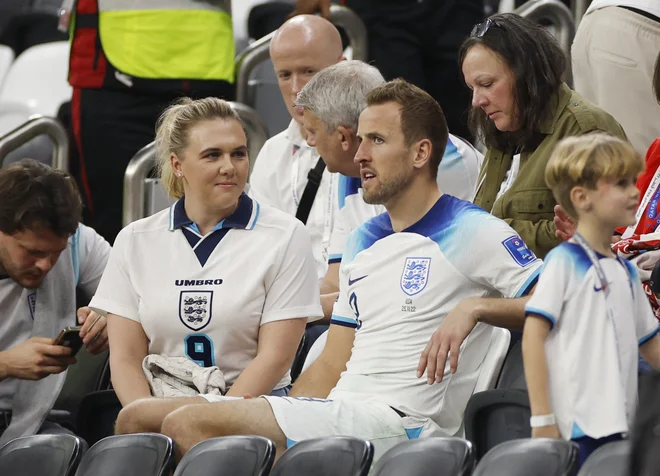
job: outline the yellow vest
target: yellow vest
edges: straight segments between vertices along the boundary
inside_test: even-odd
[[[235,73],[235,52],[230,5],[230,0],[98,0],[99,28],[100,41],[104,54],[112,65],[121,72],[137,78],[159,79],[223,80],[233,84]]]

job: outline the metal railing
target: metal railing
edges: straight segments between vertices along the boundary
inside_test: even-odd
[[[556,38],[567,55],[570,55],[570,51],[576,29],[573,15],[568,7],[558,0],[530,0],[516,9],[514,13],[538,23],[548,22],[556,28]]]
[[[250,94],[250,76],[257,66],[269,58],[269,48],[270,42],[275,33],[273,32],[248,46],[244,51],[239,54],[236,60],[236,97],[238,102],[253,106],[254,99]],[[358,15],[348,8],[338,5],[332,5],[330,9],[330,19],[334,25],[342,28],[348,37],[353,53],[353,59],[368,61],[368,43],[366,27]]]
[[[47,135],[53,142],[55,146],[52,167],[56,169],[68,171],[69,159],[69,141],[67,133],[64,127],[57,119],[45,116],[37,116],[31,118],[26,122],[22,124],[0,138],[0,167],[5,158],[9,153],[33,139],[43,134]]]
[[[152,142],[138,151],[128,164],[124,177],[123,200],[123,226],[142,218],[167,206],[165,194],[157,188],[161,186],[158,180],[148,178],[151,171],[156,165],[156,144]],[[238,114],[243,122],[248,140],[248,154],[250,162],[250,172],[259,151],[268,138],[266,129],[256,111],[244,104],[234,102],[230,102],[231,106]]]

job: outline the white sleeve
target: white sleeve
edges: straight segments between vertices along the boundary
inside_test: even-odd
[[[349,223],[347,221],[347,209],[345,207],[337,211],[337,213],[333,227],[328,251],[329,256],[328,260],[328,264],[338,263],[341,262],[343,253],[347,239],[351,231]]]
[[[272,188],[272,184],[269,184],[269,164],[270,148],[267,141],[260,151],[255,162],[250,176],[249,187],[249,195],[258,202],[272,206],[276,206],[269,192]]]
[[[135,290],[128,269],[129,257],[133,227],[129,225],[118,234],[96,292],[90,303],[89,307],[100,313],[110,313],[140,322],[139,311],[139,297]]]
[[[471,251],[466,258],[462,260],[461,270],[465,276],[474,281],[485,286],[496,290],[505,297],[520,297],[526,295],[536,283],[543,263],[533,253],[511,227],[502,220],[490,215],[482,214],[473,221],[471,229],[463,229],[463,235],[470,241],[464,245]]]
[[[348,278],[344,268],[344,261],[342,261],[339,273],[339,293],[338,298],[333,307],[330,324],[338,325],[355,329],[359,327],[360,323],[359,318],[359,309],[357,306],[357,298],[355,294],[348,296]],[[358,308],[358,313],[354,310]]]
[[[548,320],[551,324],[553,328],[559,320],[562,314],[563,305],[567,297],[567,291],[571,289],[570,282],[571,277],[574,273],[572,263],[569,255],[565,253],[560,249],[553,249],[546,257],[541,274],[534,292],[530,299],[525,306],[525,315],[531,314],[542,317]]]
[[[109,243],[93,229],[82,224],[78,228],[78,261],[79,265],[78,272],[78,285],[83,292],[88,296],[93,296],[97,289],[108,260],[111,251],[111,247]]]
[[[636,331],[639,347],[644,344],[659,332],[658,322],[654,314],[648,299],[645,293],[640,279],[636,269],[630,262],[624,262],[628,268],[632,284],[633,292],[633,297],[635,305],[635,321]]]
[[[308,318],[312,321],[322,317],[323,313],[320,302],[318,279],[311,247],[311,240],[308,232],[301,222],[296,221],[293,231],[284,251],[282,258],[278,264],[277,272],[268,276],[266,284],[266,296],[261,320],[261,324],[274,321],[296,318]]]

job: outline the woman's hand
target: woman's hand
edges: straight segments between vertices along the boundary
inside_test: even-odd
[[[557,204],[554,208],[555,216],[553,220],[556,228],[555,234],[557,238],[563,241],[569,240],[575,232],[577,228],[577,222],[569,216],[563,207]]]

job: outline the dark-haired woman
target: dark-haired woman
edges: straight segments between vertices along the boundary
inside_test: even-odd
[[[542,257],[559,242],[553,221],[555,200],[544,180],[544,171],[551,152],[558,141],[565,137],[601,131],[626,139],[623,129],[613,117],[585,100],[563,82],[567,59],[560,46],[545,28],[514,14],[498,14],[477,25],[460,49],[459,60],[466,84],[472,91],[472,107],[469,117],[469,124],[473,131],[486,145],[487,151],[480,175],[475,203],[510,224],[537,256]]]

